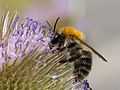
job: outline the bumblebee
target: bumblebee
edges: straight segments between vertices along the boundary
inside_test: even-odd
[[[73,63],[74,67],[73,74],[75,77],[75,81],[79,81],[83,80],[87,75],[88,77],[89,72],[91,71],[92,65],[92,55],[91,51],[93,52],[100,57],[103,61],[107,62],[107,61],[104,57],[88,44],[85,41],[85,37],[84,33],[80,31],[73,27],[69,26],[67,26],[58,30],[56,30],[56,26],[58,21],[60,18],[61,17],[58,17],[54,25],[54,28],[51,30],[53,30],[53,34],[50,42],[49,45],[51,49],[54,47],[58,47],[55,49],[59,52],[64,51],[66,52],[64,53],[66,57],[66,58],[60,61],[59,63],[63,64],[64,63]],[[92,51],[85,50],[83,46],[85,46],[91,50]],[[48,24],[50,25],[49,22]]]

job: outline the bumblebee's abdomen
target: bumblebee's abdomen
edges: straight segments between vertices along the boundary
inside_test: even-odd
[[[67,52],[68,53],[67,56],[67,61],[69,62],[73,62],[74,64],[74,68],[73,73],[75,77],[75,80],[83,80],[87,75],[88,77],[89,72],[91,71],[92,63],[92,56],[90,51],[84,50],[83,49],[80,45],[80,43],[79,45],[76,41],[72,41],[68,44],[67,49],[68,49]]]
[[[74,69],[73,70],[73,74],[75,78],[75,81],[83,80],[87,75],[88,77],[89,72],[91,71],[92,63],[92,57],[91,52],[87,51],[88,50],[83,50],[83,48],[79,45],[81,44],[79,44],[75,41],[70,41],[66,47],[67,51],[66,49],[67,52],[65,53],[66,59],[65,60],[61,60],[60,63],[67,63],[65,62],[73,63]]]
[[[78,80],[83,80],[87,75],[88,77],[89,72],[91,71],[92,63],[92,56],[90,52],[85,50],[83,50],[81,51],[81,55],[78,60],[77,58],[74,63],[74,71],[75,79]]]

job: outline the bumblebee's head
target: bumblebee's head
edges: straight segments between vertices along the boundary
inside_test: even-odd
[[[65,40],[65,39],[64,35],[56,33],[52,39],[51,37],[50,46],[51,47],[56,45],[60,46],[64,44]]]
[[[60,18],[58,17],[54,25],[53,32],[53,34],[50,41],[49,46],[51,48],[57,45],[57,46],[61,47],[60,46],[64,44],[65,40],[65,35],[63,34],[61,34],[56,31],[56,27],[57,23]]]

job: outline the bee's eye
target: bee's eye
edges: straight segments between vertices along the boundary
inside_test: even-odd
[[[57,39],[59,36],[60,35],[55,35],[54,34],[53,39]]]
[[[60,34],[56,33],[53,38],[54,39],[58,39],[62,36]]]
[[[54,38],[58,38],[58,35],[55,35]]]
[[[58,35],[55,35],[51,40],[51,44],[55,44],[58,43]]]

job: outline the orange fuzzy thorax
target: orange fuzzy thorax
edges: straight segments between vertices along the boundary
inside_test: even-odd
[[[69,26],[65,27],[61,29],[60,28],[60,32],[64,34],[66,38],[70,38],[77,39],[85,40],[85,34],[82,32],[73,27]]]

